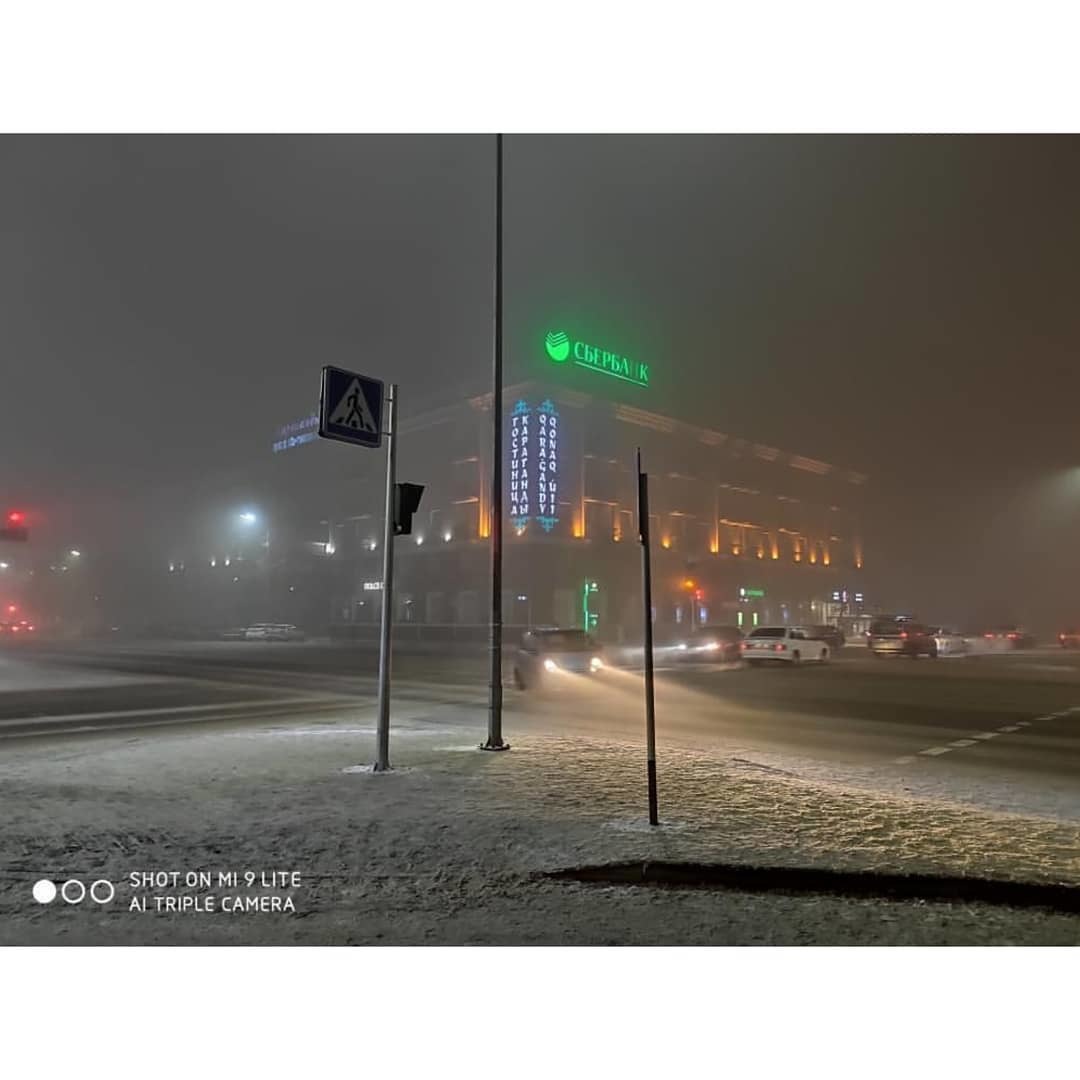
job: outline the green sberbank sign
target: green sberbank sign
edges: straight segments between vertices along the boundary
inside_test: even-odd
[[[544,343],[547,355],[554,363],[564,363],[572,358],[573,364],[643,387],[649,387],[649,365],[641,361],[634,360],[599,346],[571,338],[565,331],[558,330],[547,332]]]

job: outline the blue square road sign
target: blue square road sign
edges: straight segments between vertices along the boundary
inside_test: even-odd
[[[319,420],[319,436],[375,449],[381,445],[384,395],[384,385],[382,381],[331,366],[323,366]]]

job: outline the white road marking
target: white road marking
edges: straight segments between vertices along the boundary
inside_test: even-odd
[[[335,702],[337,698],[327,695],[306,695],[286,698],[265,698],[181,706],[142,708],[114,711],[14,716],[0,721],[0,728],[34,725],[45,731],[51,725],[75,721],[94,721],[145,716],[149,717],[166,715],[182,717],[200,713],[237,711],[261,707],[274,709],[287,706]]]
[[[1049,714],[1032,720],[1017,721],[1015,724],[1002,726],[995,731],[991,731],[976,733],[969,737],[955,740],[944,746],[933,747],[922,750],[915,756],[905,756],[894,759],[893,764],[904,765],[914,762],[918,756],[939,756],[949,752],[953,749],[960,749],[967,748],[977,745],[979,741],[983,741],[995,738],[1004,733],[1014,733],[1029,727],[1034,723],[1051,719],[1060,714]],[[1069,712],[1080,712],[1080,706],[1075,706],[1070,708]]]

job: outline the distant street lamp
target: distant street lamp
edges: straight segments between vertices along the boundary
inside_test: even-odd
[[[80,557],[81,553],[79,550],[73,549],[69,551],[69,555],[74,558]]]
[[[265,552],[264,569],[267,614],[266,618],[270,618],[273,605],[273,590],[272,571],[270,557],[271,536],[269,526],[266,525],[265,534],[262,543]],[[239,511],[238,517],[242,526],[246,528],[257,525],[260,520],[260,515],[252,510]]]

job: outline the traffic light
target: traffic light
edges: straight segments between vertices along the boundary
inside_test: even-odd
[[[409,535],[412,530],[412,518],[419,506],[424,489],[424,485],[420,485],[408,483],[396,483],[394,493],[393,512],[394,535]]]
[[[0,540],[23,542],[28,540],[29,534],[25,522],[25,515],[22,511],[12,510],[7,513],[4,519],[3,525],[0,529]]]

